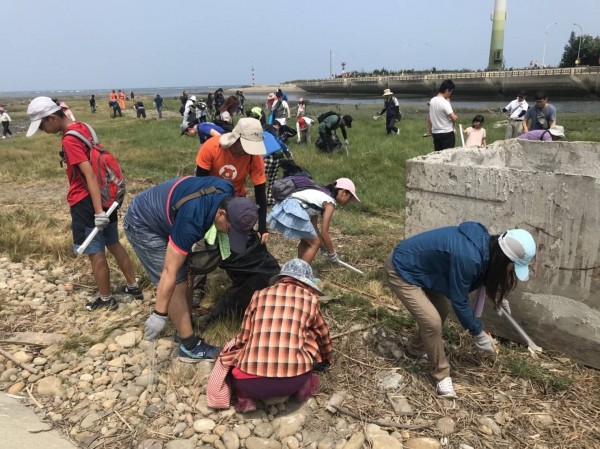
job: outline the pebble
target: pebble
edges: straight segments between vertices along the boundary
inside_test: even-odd
[[[477,419],[480,426],[481,431],[489,435],[501,435],[501,429],[495,421],[491,417],[483,416]]]
[[[438,420],[436,424],[436,428],[439,430],[442,435],[446,436],[451,434],[454,433],[455,429],[455,424],[454,420],[448,417],[443,417]]]
[[[427,437],[418,437],[414,438],[409,438],[404,444],[404,449],[441,449],[441,445],[439,441],[433,438]]]
[[[216,423],[211,419],[206,418],[202,418],[195,421],[194,420],[193,426],[194,430],[198,433],[203,433],[212,431],[216,426]]]

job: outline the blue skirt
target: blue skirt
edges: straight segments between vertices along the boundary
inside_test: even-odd
[[[280,232],[283,236],[289,238],[310,239],[318,237],[312,223],[309,214],[302,206],[300,202],[292,198],[287,198],[281,202],[275,204],[267,218],[270,228]]]

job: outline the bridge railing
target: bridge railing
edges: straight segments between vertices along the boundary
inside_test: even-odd
[[[532,69],[497,71],[467,72],[419,74],[381,76],[339,78],[306,81],[298,83],[305,85],[340,84],[351,82],[378,82],[428,80],[451,79],[490,78],[497,78],[557,75],[572,75],[596,73],[600,73],[600,67],[587,67],[556,68],[542,69]]]

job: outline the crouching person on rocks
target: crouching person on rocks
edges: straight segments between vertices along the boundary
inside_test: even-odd
[[[244,314],[241,330],[234,339],[225,346],[216,363],[207,385],[207,401],[209,406],[215,408],[229,408],[232,387],[237,399],[235,407],[238,412],[256,410],[256,400],[293,395],[300,402],[306,401],[320,389],[320,380],[312,369],[324,369],[331,364],[332,349],[329,331],[320,310],[318,298],[322,293],[312,280],[313,273],[309,264],[299,259],[292,259],[283,266],[280,273],[271,279],[271,286],[256,292]]]
[[[458,226],[446,227],[428,231],[414,236],[400,243],[386,262],[385,269],[391,289],[417,321],[418,331],[412,338],[406,350],[408,354],[417,357],[427,357],[432,367],[432,376],[435,381],[438,397],[457,398],[450,375],[450,367],[444,351],[442,336],[442,326],[448,314],[448,299],[461,325],[473,335],[475,347],[483,352],[495,353],[496,349],[493,339],[482,329],[482,325],[469,303],[469,292],[479,289],[477,297],[482,302],[486,296],[493,301],[498,312],[503,308],[510,314],[510,308],[504,297],[517,286],[517,279],[525,282],[528,278],[528,266],[536,253],[536,245],[534,239],[527,231],[519,229],[510,230],[501,235],[490,235],[482,223],[466,222]]]
[[[227,258],[231,252],[244,252],[250,232],[258,220],[257,206],[249,199],[240,197],[235,198],[233,185],[229,182],[215,177],[184,177],[166,181],[141,193],[132,201],[122,222],[127,237],[152,282],[157,286],[155,309],[145,323],[145,338],[150,341],[158,338],[166,323],[167,317],[171,318],[180,338],[179,360],[192,363],[205,359],[215,359],[220,349],[203,342],[193,331],[191,319],[191,287],[188,291],[188,275],[184,263],[194,244],[209,234],[216,234],[222,259]]]

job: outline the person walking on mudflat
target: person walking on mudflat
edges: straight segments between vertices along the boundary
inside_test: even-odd
[[[458,119],[452,108],[449,100],[453,92],[455,85],[452,80],[444,80],[439,87],[438,94],[430,100],[430,117],[432,126],[431,130],[434,144],[435,151],[439,151],[455,147],[455,137],[454,126]]]
[[[11,119],[7,112],[1,107],[0,108],[0,121],[2,124],[2,139],[6,139],[7,136],[12,137],[13,135],[10,129],[9,130]]]
[[[69,182],[69,188],[67,196],[72,219],[71,225],[75,252],[95,227],[101,230],[84,251],[89,257],[99,293],[97,297],[85,306],[87,310],[106,309],[115,310],[119,306],[111,294],[110,285],[110,273],[105,252],[106,248],[114,257],[127,282],[121,289],[123,293],[130,294],[136,299],[143,299],[143,293],[137,284],[131,259],[119,241],[117,217],[119,213],[115,210],[109,217],[103,208],[98,179],[89,159],[90,153],[86,145],[74,135],[64,135],[69,131],[75,131],[92,141],[91,130],[83,122],[73,122],[60,107],[53,102],[51,98],[41,96],[31,101],[27,110],[31,123],[26,135],[30,137],[39,129],[49,134],[63,134],[62,143],[63,161],[66,165],[66,172]]]
[[[457,398],[450,375],[450,367],[444,350],[442,326],[448,314],[449,301],[460,323],[472,335],[476,349],[493,354],[497,351],[494,341],[482,328],[482,323],[470,305],[469,292],[477,290],[477,303],[482,307],[486,296],[492,300],[498,313],[511,313],[509,304],[505,297],[517,286],[517,280],[526,281],[529,275],[528,267],[536,253],[536,244],[530,233],[521,229],[512,229],[500,235],[490,235],[483,224],[475,222],[464,222],[457,226],[449,226],[424,232],[406,239],[399,244],[385,263],[385,270],[390,288],[416,320],[418,328],[405,350],[409,355],[428,359],[432,369],[431,376],[435,380],[437,396],[448,398]]]
[[[395,125],[395,121],[400,121],[401,117],[400,107],[397,98],[393,96],[393,92],[389,89],[385,89],[383,94],[384,98],[384,106],[380,113],[373,118],[377,118],[385,113],[386,115],[386,134],[390,134],[393,132],[398,135],[401,134],[399,130]]]

